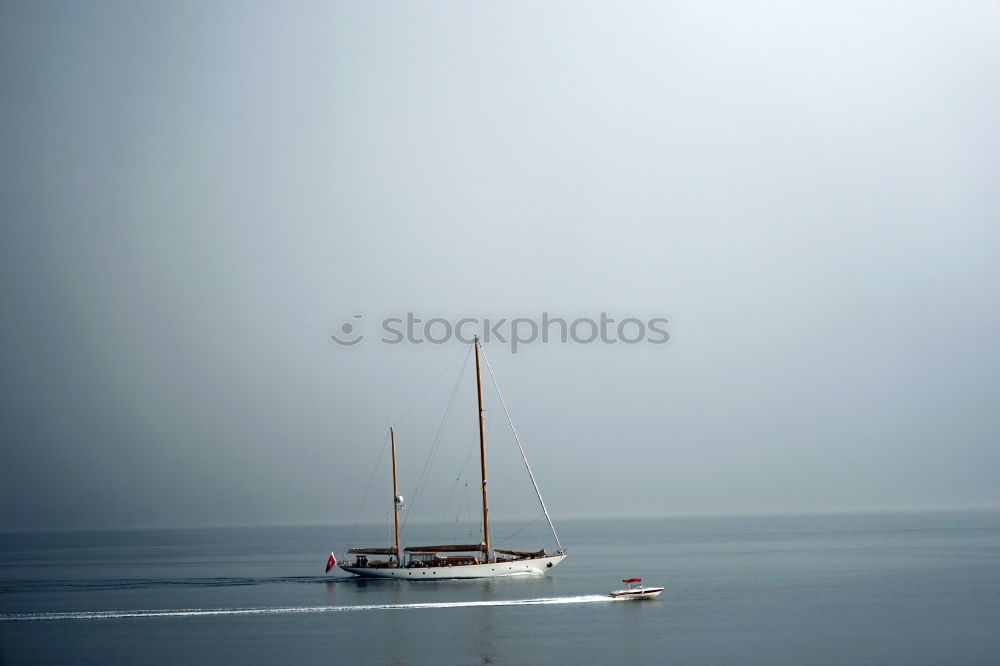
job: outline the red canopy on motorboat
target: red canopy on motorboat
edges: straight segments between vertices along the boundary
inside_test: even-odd
[[[628,579],[624,579],[622,582],[630,584],[631,583],[636,583],[641,582],[642,578],[632,578]]]

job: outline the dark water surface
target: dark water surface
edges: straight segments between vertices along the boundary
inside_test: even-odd
[[[337,573],[321,575],[329,550],[362,541],[384,542],[380,528],[305,527],[0,534],[0,663],[241,663],[458,663],[538,664],[543,663],[798,664],[1000,664],[1000,513],[913,514],[563,521],[558,527],[571,556],[547,576],[483,581],[362,581]],[[630,575],[667,588],[660,599],[637,602],[609,601],[603,595]],[[534,536],[515,546],[537,547]]]

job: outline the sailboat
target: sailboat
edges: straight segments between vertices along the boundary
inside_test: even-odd
[[[488,578],[521,575],[542,575],[565,559],[566,553],[559,539],[517,434],[513,432],[542,510],[555,539],[557,550],[550,554],[543,549],[536,551],[522,551],[496,547],[492,540],[487,485],[487,465],[481,363],[481,344],[477,335],[474,340],[477,398],[478,402],[482,508],[482,542],[474,544],[450,544],[402,547],[399,517],[404,501],[398,490],[395,428],[390,428],[392,468],[392,506],[395,540],[394,547],[356,547],[348,549],[346,558],[337,564],[342,570],[363,577],[417,580]],[[509,420],[509,414],[497,387],[498,395]],[[331,561],[337,561],[331,553]]]

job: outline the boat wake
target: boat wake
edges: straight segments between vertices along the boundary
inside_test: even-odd
[[[270,615],[303,614],[393,610],[442,609],[477,607],[522,606],[592,603],[612,601],[607,595],[585,595],[577,596],[508,600],[437,602],[402,604],[352,605],[340,606],[288,607],[215,609],[183,609],[137,610],[63,612],[16,614],[0,614],[0,621],[92,620],[103,620],[137,618],[228,616],[235,615]]]
[[[341,582],[356,581],[357,577],[309,576],[287,576],[285,577],[224,577],[202,578],[140,579],[91,579],[69,580],[10,580],[0,582],[0,593],[13,593],[59,591],[128,590],[135,589],[219,587],[246,586],[269,584],[324,584]]]

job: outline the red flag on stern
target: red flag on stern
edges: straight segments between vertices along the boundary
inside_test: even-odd
[[[328,561],[326,565],[326,572],[329,572],[332,567],[336,565],[337,561],[335,556],[333,552],[331,552]]]

